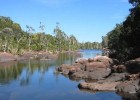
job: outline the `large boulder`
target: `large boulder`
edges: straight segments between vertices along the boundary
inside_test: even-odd
[[[90,71],[90,72],[95,70],[97,68],[108,68],[108,65],[106,63],[102,62],[90,62],[92,63],[87,63],[85,66],[85,71]]]
[[[110,75],[111,71],[108,67],[107,69],[105,68],[98,68],[94,69],[94,70],[95,71],[89,72],[88,78],[90,79],[99,80],[107,78],[106,77]]]
[[[108,76],[111,72],[111,71],[108,67],[107,69],[105,68],[95,68],[92,72],[86,71],[81,71],[83,70],[79,71],[78,71],[70,75],[70,77],[83,79],[87,79],[98,80],[103,79]]]

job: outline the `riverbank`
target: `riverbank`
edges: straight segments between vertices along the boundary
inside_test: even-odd
[[[31,59],[37,59],[41,60],[45,59],[43,60],[48,59],[56,59],[58,56],[58,54],[53,54],[46,52],[27,52],[21,55],[14,55],[10,53],[2,52],[0,54],[0,62],[6,62],[13,61],[17,61]]]
[[[20,55],[14,55],[10,53],[2,52],[0,52],[0,62],[4,62],[15,61],[26,60],[30,59],[45,60],[57,59],[60,53],[58,52],[54,53],[50,52],[39,51],[41,52],[25,52],[24,54]],[[61,53],[67,53],[65,54],[80,56],[78,57],[82,56],[80,52],[79,54],[79,51],[65,51]]]
[[[67,76],[72,80],[85,80],[85,82],[83,82],[79,83],[78,87],[81,89],[86,89],[92,91],[114,91],[120,95],[125,98],[128,98],[138,100],[140,93],[139,88],[140,90],[140,58],[139,58],[125,62],[124,64],[120,64],[118,60],[109,58],[105,56],[95,56],[97,57],[86,59],[80,59],[76,61],[75,62],[75,63],[71,65],[67,64],[64,64],[59,67],[58,68],[57,70],[63,74]],[[86,81],[89,80],[91,80],[90,81]],[[94,82],[91,82],[93,81],[94,79]]]

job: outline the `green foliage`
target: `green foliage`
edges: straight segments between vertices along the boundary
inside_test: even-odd
[[[79,44],[75,36],[73,35],[68,36],[64,33],[66,32],[64,32],[59,28],[58,23],[56,27],[54,30],[56,40],[57,50],[59,51],[68,50],[72,51],[71,50],[73,51],[78,49],[79,48],[78,45]]]
[[[116,25],[116,27],[111,31],[107,34],[108,43],[107,43],[110,50],[110,57],[116,58],[120,60],[122,62],[139,57],[140,57],[140,51],[139,53],[140,49],[140,0],[130,0],[128,1],[132,4],[134,8],[132,8],[130,9],[130,13],[124,22],[121,24]],[[104,40],[104,38],[102,39]],[[102,42],[104,43],[104,41]]]
[[[21,27],[18,23],[14,23],[9,17],[0,16],[0,51],[13,53],[14,54],[21,54],[27,51],[50,51],[54,53],[60,51],[58,52],[69,51],[74,51],[80,49],[101,49],[101,43],[95,42],[91,43],[91,42],[82,43],[80,44],[74,35],[72,35],[68,36],[65,32],[60,29],[59,24],[58,22],[56,26],[54,29],[54,36],[49,34],[46,34],[44,31],[45,26],[40,22],[40,26],[39,27],[41,32],[38,32],[36,33],[34,28],[31,26],[26,25],[27,31],[28,32],[24,32],[21,28]]]
[[[86,42],[84,43],[80,43],[80,48],[83,49],[102,49],[102,43],[96,42]]]
[[[56,53],[54,52],[60,51],[60,52],[68,50],[75,50],[79,49],[78,44],[77,38],[72,35],[70,37],[66,35],[66,33],[61,30],[57,24],[56,28],[54,30],[55,36],[48,34],[47,35],[44,31],[44,27],[45,27],[40,21],[40,25],[39,27],[41,31],[42,32],[35,33],[35,29],[33,27],[26,25],[27,31],[28,32],[25,32],[23,31],[18,23],[14,23],[9,17],[0,16],[0,51],[13,53],[14,54],[21,54],[26,51],[50,51]]]

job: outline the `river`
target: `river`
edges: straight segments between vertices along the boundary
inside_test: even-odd
[[[3,64],[0,65],[0,100],[121,100],[121,97],[119,96],[114,92],[94,92],[79,90],[77,86],[80,81],[77,81],[71,80],[67,77],[64,76],[57,72],[56,73],[56,68],[62,64],[64,63],[71,64],[77,59],[78,59],[75,55],[71,55],[61,54],[57,60],[50,60],[46,61],[36,60],[32,60],[16,62],[11,62]],[[82,55],[83,53],[83,58],[87,58],[95,56],[102,53],[101,50],[81,50]]]

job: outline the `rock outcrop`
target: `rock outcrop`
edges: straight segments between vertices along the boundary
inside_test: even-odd
[[[94,57],[92,60],[90,59],[91,60],[87,59],[89,60],[85,59],[80,59],[76,61],[75,62],[73,65],[64,64],[59,67],[58,68],[58,72],[59,70],[62,74],[69,75],[70,78],[74,78],[77,79],[75,78],[84,79],[92,79],[99,80],[103,79],[109,75],[111,73],[110,64],[111,59],[107,58],[109,57],[102,56],[104,57],[100,56],[97,56],[94,60]]]
[[[125,99],[126,98],[136,98],[136,100],[140,97],[140,58],[139,58],[125,62],[127,63],[121,64],[117,61],[119,60],[113,59],[113,60],[105,56],[97,56],[94,58],[84,59],[80,59],[75,62],[74,64],[70,65],[61,65],[57,70],[64,74],[69,76],[70,79],[75,80],[81,79],[84,80],[94,80],[94,83],[91,81],[79,83],[78,87],[81,89],[86,89],[94,91],[115,91]]]

